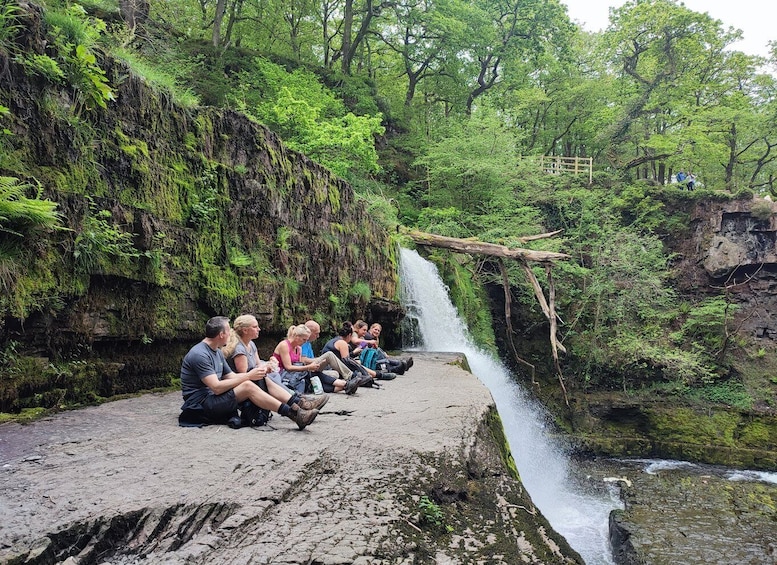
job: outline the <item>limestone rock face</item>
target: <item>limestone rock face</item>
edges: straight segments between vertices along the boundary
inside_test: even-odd
[[[334,394],[313,423],[300,433],[292,421],[275,414],[268,426],[233,430],[224,425],[182,429],[176,422],[181,393],[152,394],[61,414],[26,425],[0,424],[0,497],[0,563],[166,563],[267,563],[280,564],[339,563],[401,565],[412,563],[581,565],[582,559],[538,512],[516,473],[489,390],[474,376],[461,368],[463,361],[455,354],[414,353],[414,368],[380,389],[361,389],[354,395]]]
[[[736,200],[728,202],[700,202],[691,213],[692,238],[676,246],[682,258],[676,269],[680,289],[693,294],[719,293],[722,286],[729,287],[729,296],[740,306],[738,315],[742,330],[756,338],[777,339],[777,241],[777,206],[769,200],[757,198],[751,200]]]
[[[700,222],[700,228],[697,232],[697,237],[704,239],[710,236],[710,241],[706,248],[700,248],[704,268],[709,275],[716,279],[725,277],[737,271],[744,271],[764,265],[777,264],[777,249],[775,245],[775,235],[777,231],[777,222],[774,215],[764,219],[758,219],[751,214],[752,202],[734,201],[721,207],[719,211],[709,218],[709,231],[703,229],[704,222]],[[762,199],[761,205],[773,208],[775,204]]]

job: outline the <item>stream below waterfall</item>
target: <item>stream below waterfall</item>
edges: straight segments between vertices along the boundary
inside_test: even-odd
[[[777,474],[741,472],[678,462],[610,459],[573,460],[561,436],[554,430],[546,410],[528,394],[502,363],[476,345],[449,298],[448,291],[435,266],[413,251],[401,248],[400,273],[403,306],[408,311],[402,340],[404,349],[464,353],[472,371],[489,389],[498,409],[521,479],[539,510],[589,565],[604,565],[616,563],[610,543],[610,515],[613,510],[626,508],[619,525],[628,529],[631,543],[645,562],[650,564],[777,563]]]

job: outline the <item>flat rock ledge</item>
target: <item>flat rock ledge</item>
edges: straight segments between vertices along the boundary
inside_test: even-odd
[[[176,424],[181,401],[179,393],[151,394],[60,414],[26,425],[0,425],[0,563],[131,564],[137,563],[408,564],[580,563],[584,562],[536,509],[518,478],[491,395],[481,382],[464,368],[467,361],[457,354],[416,353],[413,369],[378,389],[360,389],[355,396],[333,395],[313,425],[300,432],[294,423],[275,414],[269,426],[234,430],[222,425],[184,429]]]

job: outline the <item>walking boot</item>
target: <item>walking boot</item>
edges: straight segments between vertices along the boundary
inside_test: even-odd
[[[291,410],[288,416],[291,419],[297,424],[300,431],[305,429],[305,427],[314,421],[319,412],[317,409],[307,410],[300,408],[296,410]]]
[[[409,370],[413,365],[413,357],[411,356],[405,360],[406,368],[406,370]]]
[[[353,374],[350,379],[349,378],[344,389],[345,394],[349,395],[353,395],[359,387],[360,381],[360,375],[357,374]]]
[[[392,380],[396,378],[397,376],[395,373],[391,372],[377,372],[375,377],[379,380]]]
[[[320,395],[302,395],[298,402],[299,407],[305,410],[320,409],[327,403],[329,399],[329,395],[325,394]]]

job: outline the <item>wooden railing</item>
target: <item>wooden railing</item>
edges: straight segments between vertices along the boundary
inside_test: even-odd
[[[589,185],[592,181],[592,158],[552,156],[539,156],[541,170],[547,173],[554,174],[558,174],[562,172],[570,172],[576,174],[588,173],[589,179]]]

